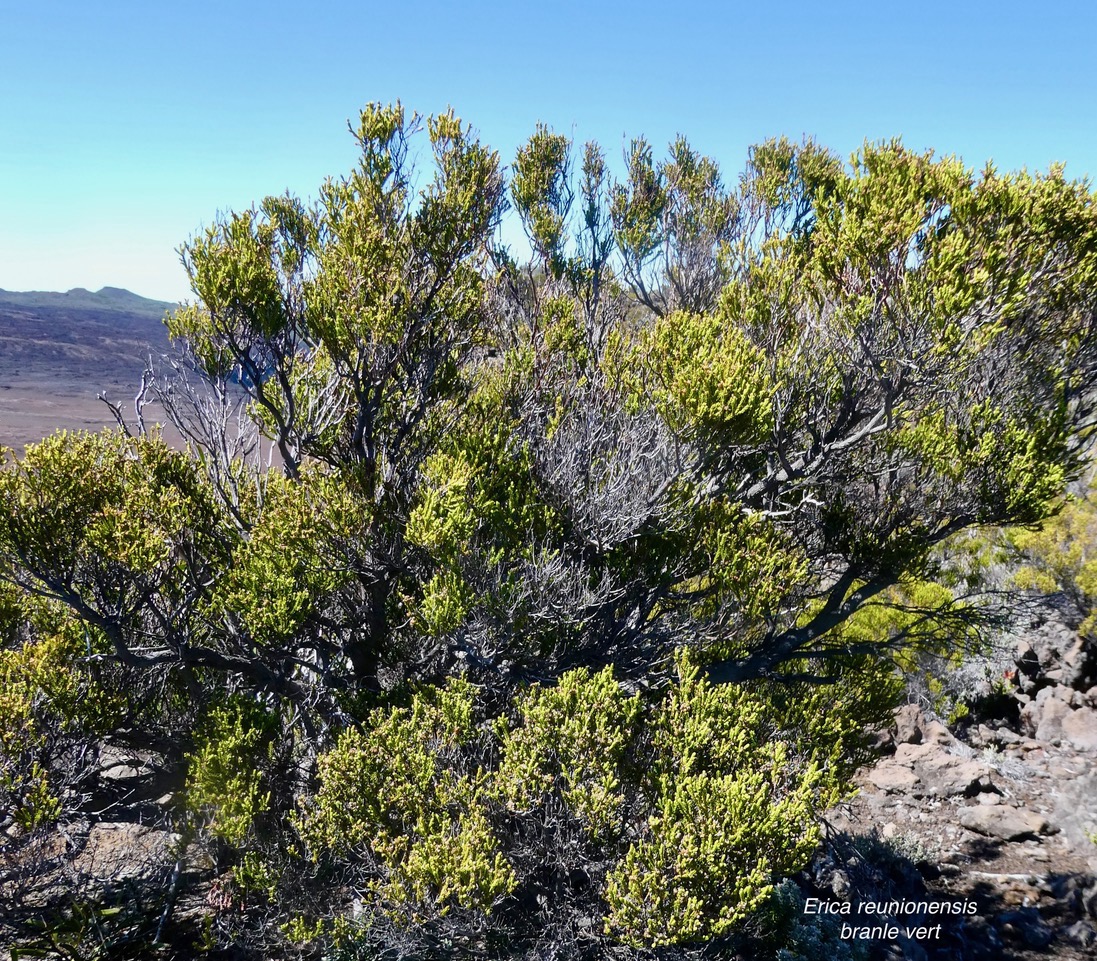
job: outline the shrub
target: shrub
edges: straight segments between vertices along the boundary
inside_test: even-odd
[[[210,711],[199,733],[194,751],[187,756],[186,809],[197,827],[233,847],[242,847],[255,835],[258,820],[268,811],[271,798],[270,790],[264,790],[264,773],[271,761],[273,739],[277,731],[278,719],[253,701],[240,697],[235,697]]]
[[[319,760],[317,794],[303,801],[298,827],[314,856],[359,866],[369,894],[363,910],[429,926],[455,908],[479,915],[481,925],[520,932],[534,925],[528,911],[568,918],[567,925],[592,912],[608,939],[639,948],[698,942],[731,932],[769,898],[774,880],[804,867],[818,841],[816,814],[844,793],[841,734],[808,748],[813,726],[803,722],[818,705],[794,709],[759,690],[708,683],[686,653],[681,655],[678,682],[666,693],[646,696],[625,693],[608,668],[594,674],[583,668],[564,674],[557,685],[534,685],[517,696],[508,716],[480,721],[474,687],[462,680],[415,692],[408,707],[375,711],[364,730],[347,730]],[[810,718],[816,731],[826,727],[823,717]]]

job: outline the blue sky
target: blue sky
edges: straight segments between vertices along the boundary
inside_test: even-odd
[[[1074,177],[1097,174],[1097,4],[1090,2],[851,2],[603,3],[397,3],[108,0],[0,0],[0,288],[12,290],[123,286],[149,297],[175,300],[189,294],[175,248],[221,212],[249,206],[266,194],[290,191],[311,198],[325,175],[346,172],[356,157],[346,124],[367,101],[401,99],[407,107],[429,114],[453,105],[508,162],[539,120],[581,141],[598,139],[618,162],[628,138],[643,133],[659,147],[680,132],[720,162],[729,181],[740,171],[749,145],[773,135],[810,136],[845,155],[867,140],[901,136],[909,146],[959,154],[970,165],[1041,169],[1060,159]]]

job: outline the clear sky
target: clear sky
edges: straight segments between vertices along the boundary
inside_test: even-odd
[[[719,160],[729,181],[741,170],[748,146],[772,135],[811,136],[846,155],[867,140],[901,136],[909,146],[959,154],[969,165],[1040,169],[1059,159],[1076,178],[1097,173],[1097,2],[1043,2],[799,0],[780,3],[521,2],[295,2],[244,0],[0,0],[0,288],[12,290],[124,287],[149,297],[176,301],[189,293],[175,248],[219,213],[249,206],[266,194],[286,191],[311,198],[326,175],[347,172],[356,156],[346,124],[367,101],[401,99],[408,108],[429,114],[453,105],[507,161],[540,120],[580,141],[597,138],[616,161],[629,137],[643,133],[659,147],[682,131],[698,148]]]

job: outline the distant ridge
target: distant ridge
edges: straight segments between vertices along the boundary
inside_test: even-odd
[[[161,319],[166,311],[174,309],[178,304],[145,298],[122,288],[106,286],[93,293],[84,288],[74,288],[65,292],[33,291],[18,292],[0,289],[0,307],[31,309],[47,308],[74,310],[90,310],[145,315]]]
[[[118,287],[105,287],[95,293],[79,287],[65,292],[32,291],[18,292],[0,290],[0,389],[31,379],[71,385],[81,384],[92,394],[109,386],[138,384],[148,356],[164,354],[170,348],[164,318],[177,305],[145,298]]]

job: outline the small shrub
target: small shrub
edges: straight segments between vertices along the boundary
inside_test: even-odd
[[[240,847],[253,835],[257,821],[268,809],[271,797],[269,790],[263,790],[264,772],[271,758],[272,744],[277,719],[254,702],[234,697],[226,705],[214,708],[209,715],[194,752],[189,755],[185,797],[187,810],[198,826],[215,838],[235,847]]]
[[[413,696],[410,707],[375,711],[367,731],[348,730],[319,761],[320,789],[298,822],[303,837],[317,855],[323,851],[370,862],[377,868],[369,889],[381,902],[433,904],[442,915],[454,906],[489,910],[496,900],[514,889],[517,880],[500,850],[485,808],[485,778],[482,772],[461,773],[455,764],[461,746],[473,739],[471,686],[457,679],[442,689],[425,689]]]
[[[93,672],[88,655],[102,652],[101,637],[53,605],[40,599],[19,598],[12,589],[0,581],[0,812],[6,812],[27,832],[51,824],[64,813],[61,798],[64,789],[73,787],[88,773],[86,764],[75,770],[64,771],[59,763],[69,753],[88,745],[96,736],[110,725],[118,712],[119,700],[102,686]]]
[[[744,687],[708,684],[684,655],[679,658],[680,682],[655,713],[650,786],[654,793],[652,812],[642,833],[608,875],[604,894],[607,906],[605,930],[626,944],[658,946],[708,939],[731,931],[770,897],[774,877],[794,872],[805,866],[819,839],[815,813],[835,801],[843,789],[819,758],[796,758],[786,737],[772,727],[772,703]]]

